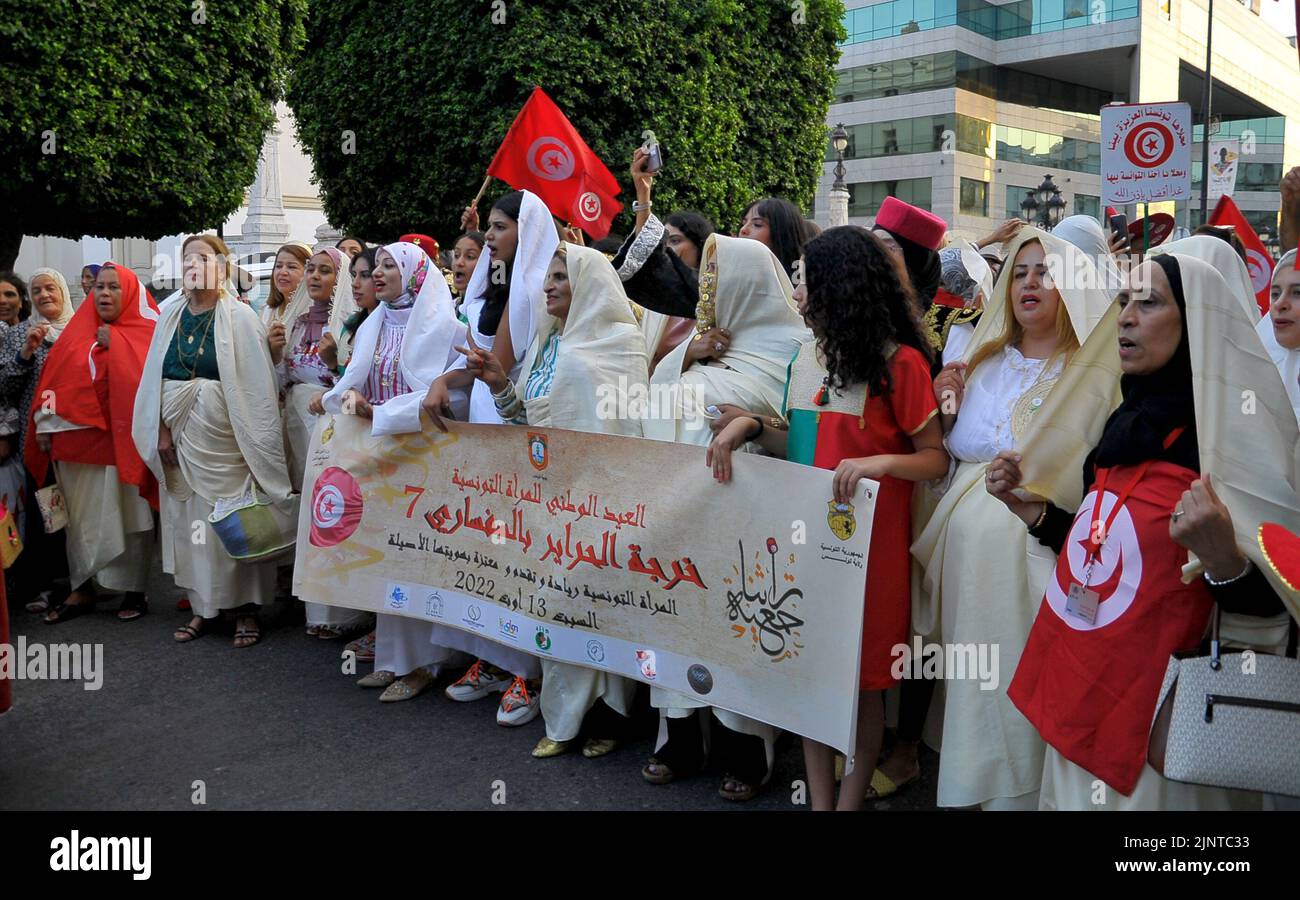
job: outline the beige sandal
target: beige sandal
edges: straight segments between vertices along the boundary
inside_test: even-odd
[[[379,698],[381,702],[398,702],[412,699],[427,690],[434,682],[434,676],[426,669],[421,668],[395,681],[386,688]]]
[[[394,672],[387,670],[376,670],[364,676],[357,681],[358,686],[364,688],[386,688],[392,684],[398,679]]]

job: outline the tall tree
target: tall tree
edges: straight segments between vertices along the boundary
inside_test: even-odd
[[[465,0],[393,0],[377,13],[363,0],[314,0],[307,26],[307,45],[289,81],[288,98],[297,118],[299,139],[311,155],[330,222],[377,241],[415,229],[446,236],[456,228],[462,207],[473,197],[507,128],[534,85],[542,85],[624,185],[625,212],[615,223],[616,232],[631,227],[628,163],[646,128],[656,132],[666,163],[655,192],[657,208],[698,207],[724,228],[735,228],[747,202],[769,194],[784,196],[808,208],[828,146],[825,119],[834,85],[843,6],[839,0]],[[488,199],[507,189],[499,183]]]
[[[217,226],[241,205],[246,187],[253,181],[264,134],[272,123],[291,60],[302,44],[307,0],[0,0],[0,172],[0,268],[13,265],[23,234],[154,238]]]

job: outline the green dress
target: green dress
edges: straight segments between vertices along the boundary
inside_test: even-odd
[[[187,381],[196,378],[220,380],[215,343],[215,307],[195,316],[187,307],[182,311],[180,320],[164,357],[162,377],[169,380]]]

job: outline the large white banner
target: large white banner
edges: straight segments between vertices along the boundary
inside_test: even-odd
[[[463,630],[541,656],[593,667],[654,684],[850,751],[856,714],[866,564],[877,484],[864,480],[852,504],[832,502],[832,472],[750,454],[736,454],[732,483],[716,484],[701,447],[553,429],[453,424],[450,431],[374,438],[368,422],[340,414],[322,417],[311,440],[297,550],[295,592],[305,600],[423,619]]]

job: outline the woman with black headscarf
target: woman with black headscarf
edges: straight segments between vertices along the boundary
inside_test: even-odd
[[[1061,554],[1007,695],[1048,743],[1039,808],[1222,808],[1258,806],[1260,796],[1168,781],[1147,764],[1148,735],[1169,656],[1198,647],[1216,603],[1223,612],[1269,617],[1281,611],[1283,592],[1252,538],[1261,521],[1300,523],[1300,504],[1295,495],[1299,436],[1281,385],[1268,377],[1268,355],[1248,337],[1252,322],[1220,274],[1199,259],[1171,254],[1152,257],[1131,272],[1111,311],[1082,351],[1099,379],[1119,368],[1123,398],[1084,463],[1083,484],[1092,486],[1073,516],[1057,507],[1064,479],[1048,474],[1047,444],[1068,441],[1075,424],[1068,414],[1057,418],[1050,441],[999,455],[988,468],[987,490],[1030,526],[1030,534]],[[1254,390],[1256,403],[1247,410],[1241,402],[1241,389]],[[1095,778],[1114,790],[1097,793]],[[1021,488],[1040,499],[1022,499]],[[1083,377],[1073,389],[1089,388]]]

